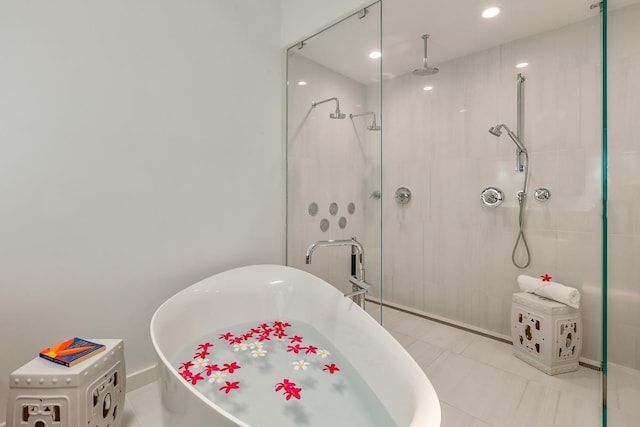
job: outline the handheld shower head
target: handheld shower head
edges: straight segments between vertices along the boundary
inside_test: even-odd
[[[345,119],[346,115],[342,113],[341,114],[338,98],[334,97],[319,101],[314,101],[311,104],[313,109],[314,108],[318,105],[329,101],[335,101],[336,103],[336,109],[334,113],[330,113],[329,117],[332,119]]]
[[[489,129],[489,133],[497,137],[501,136],[502,132],[500,129],[500,126],[494,126]]]
[[[526,153],[527,151],[523,144],[513,132],[504,124],[499,124],[489,129],[489,132],[493,135],[497,137],[501,136],[502,132],[502,128],[506,130],[508,135],[516,145],[520,151]]]

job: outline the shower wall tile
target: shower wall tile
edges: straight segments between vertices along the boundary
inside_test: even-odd
[[[617,101],[609,107],[609,125],[608,134],[611,141],[611,149],[615,151],[634,151],[638,149],[636,127],[629,124],[636,124],[640,113],[640,84],[637,79],[640,74],[640,54],[636,54],[611,60],[609,64],[609,77],[608,94],[609,98]]]
[[[332,102],[312,108],[310,102],[338,96],[342,113],[359,112],[365,107],[366,91],[365,86],[298,55],[289,55],[289,77],[292,82],[302,79],[308,82],[307,86],[289,85],[288,126],[288,246],[288,264],[310,272],[326,280],[344,292],[351,290],[348,281],[350,270],[350,250],[345,247],[320,248],[314,253],[312,265],[304,265],[304,255],[307,247],[316,240],[358,238],[365,247],[365,260],[376,253],[374,249],[369,253],[364,231],[367,227],[364,223],[367,179],[363,171],[368,171],[369,151],[366,146],[367,140],[366,120],[357,121],[329,119],[329,114],[334,111],[335,106]],[[309,215],[308,207],[311,202],[317,203],[319,210],[316,216]],[[323,218],[329,220],[329,228],[326,232],[320,231],[320,222]],[[338,213],[334,216],[329,213],[329,205],[334,202],[338,204]],[[347,205],[352,202],[357,206],[354,214],[347,213]],[[339,222],[340,217],[346,217],[346,228],[340,229]],[[379,247],[379,237],[373,247]]]
[[[406,303],[407,296],[417,294],[413,280],[393,281],[393,290],[384,297],[402,296],[404,305],[509,336],[511,295],[518,291],[517,274],[541,275],[547,272],[582,292],[584,326],[583,357],[600,360],[601,215],[601,54],[599,17],[595,17],[559,29],[512,42],[441,64],[438,75],[420,78],[410,74],[383,81],[385,127],[383,134],[383,166],[385,195],[407,181],[415,197],[410,208],[402,211],[388,197],[384,202],[385,229],[422,228],[422,248],[416,238],[394,239],[393,250],[383,252],[384,270],[394,271],[394,265],[408,253],[423,253],[422,301]],[[640,52],[635,46],[612,55],[610,93],[617,101],[612,108],[611,137],[620,141],[611,143],[609,219],[612,233],[637,233],[640,228],[640,191],[637,171],[639,149],[629,126],[640,113]],[[529,150],[531,163],[525,234],[531,250],[531,265],[522,271],[511,264],[511,254],[518,232],[518,203],[514,194],[522,187],[523,174],[515,172],[515,147],[505,134],[498,139],[487,132],[490,126],[503,122],[516,131],[517,72],[525,75],[525,108],[524,141]],[[637,285],[628,279],[638,273],[629,255],[623,256],[612,268],[611,287],[622,280],[638,293]],[[490,210],[479,203],[480,192],[489,185],[502,189],[506,199],[500,207]],[[620,16],[613,34],[640,36],[640,29],[629,28],[635,20]],[[551,190],[551,199],[545,203],[536,201],[532,193],[540,186]],[[610,259],[632,244],[613,242]],[[640,5],[624,10],[640,20]],[[529,67],[519,71],[514,64],[527,60]],[[434,86],[431,92],[421,90],[426,85]]]

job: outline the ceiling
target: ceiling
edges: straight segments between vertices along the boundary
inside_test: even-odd
[[[385,0],[381,11],[380,2],[369,6],[365,17],[352,16],[307,40],[302,49],[292,47],[289,53],[297,53],[364,84],[368,84],[379,80],[379,60],[372,60],[368,56],[371,51],[380,49],[380,23],[382,18],[382,29],[383,77],[389,78],[404,74],[421,67],[424,47],[422,35],[428,32],[428,65],[436,67],[443,62],[536,34],[552,30],[599,15],[599,7],[591,8],[594,0]],[[487,19],[481,17],[482,10],[489,6],[499,6],[502,12],[495,18]],[[636,3],[640,0],[609,0],[610,10]]]

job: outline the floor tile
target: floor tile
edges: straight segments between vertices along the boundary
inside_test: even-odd
[[[405,349],[416,341],[417,341],[417,338],[398,332],[391,330],[389,330],[389,332]]]
[[[425,370],[446,350],[421,340],[416,340],[406,348],[407,351],[423,370]]]
[[[441,403],[442,418],[441,427],[491,427],[491,425],[470,415],[459,409],[445,403]]]
[[[435,389],[441,401],[457,408],[483,421],[495,426],[508,426],[520,401],[528,382],[523,378],[454,353],[445,352],[425,370]]]
[[[125,401],[125,408],[123,414],[122,423],[122,427],[143,427],[139,422],[135,414],[135,412],[132,406],[128,401],[129,395],[127,394]]]
[[[422,340],[455,353],[461,353],[478,338],[483,338],[475,334],[456,328],[433,321],[427,321],[418,338]]]

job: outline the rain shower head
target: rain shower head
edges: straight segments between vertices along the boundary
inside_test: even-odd
[[[329,117],[332,119],[345,119],[346,115],[342,113],[341,114],[338,98],[334,97],[319,101],[314,101],[311,104],[313,109],[314,108],[318,105],[329,101],[335,101],[336,103],[336,109],[334,113],[330,113]]]
[[[422,67],[414,70],[413,73],[415,75],[422,76],[426,76],[435,74],[439,72],[439,69],[435,67],[428,67],[427,46],[427,39],[429,38],[429,34],[424,34],[422,37],[424,41],[424,50],[423,63]]]
[[[367,129],[371,131],[381,131],[381,126],[376,123],[376,116],[374,112],[364,112],[366,113],[354,114],[350,114],[349,116],[352,121],[354,117],[358,117],[368,115],[373,115],[373,119],[371,125],[367,126]]]
[[[502,129],[506,130],[508,135],[516,145],[520,151],[526,153],[527,151],[523,144],[513,132],[504,124],[499,124],[489,129],[489,132],[493,135],[497,137],[501,136],[502,132]]]

